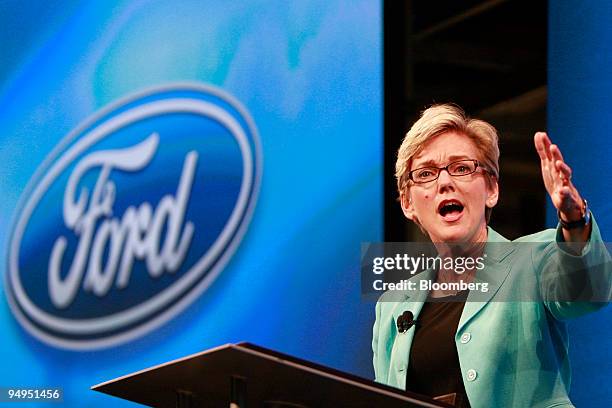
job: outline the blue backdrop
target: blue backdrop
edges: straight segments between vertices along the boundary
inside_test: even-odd
[[[612,108],[612,28],[612,3],[602,0],[578,3],[553,0],[549,2],[548,129],[554,142],[558,143],[567,160],[574,170],[573,179],[582,194],[589,202],[600,226],[604,238],[608,243],[612,236],[612,202],[610,198],[610,175],[612,171],[612,153],[610,112]],[[593,407],[610,407],[612,403],[610,384],[612,374],[612,308],[608,307],[597,313],[570,322],[570,349],[573,371],[571,397],[576,406]],[[549,206],[548,225],[556,225],[556,213]]]
[[[224,343],[246,340],[371,378],[370,344],[374,305],[361,302],[359,272],[360,242],[382,240],[382,86],[381,9],[378,1],[243,1],[192,1],[3,2],[0,17],[0,178],[0,236],[3,301],[0,307],[1,386],[62,386],[66,405],[105,406],[119,402],[88,390],[92,384]],[[80,285],[72,303],[64,307],[57,291],[50,290],[47,268],[53,247],[61,235],[68,239],[67,258],[75,255],[78,227],[66,228],[65,190],[79,163],[97,152],[124,151],[158,131],[148,147],[153,153],[140,170],[111,173],[112,185],[100,194],[115,199],[112,213],[106,212],[93,224],[99,232],[104,219],[121,219],[129,207],[148,202],[154,210],[165,195],[177,196],[182,167],[190,150],[198,156],[182,232],[192,222],[194,231],[186,257],[174,270],[154,279],[143,258],[135,261],[130,280],[123,289],[115,285],[97,292]],[[97,333],[63,333],[44,319],[36,322],[11,293],[14,281],[9,278],[12,243],[22,249],[15,268],[31,301],[54,318],[106,317],[126,302],[135,308],[179,280],[219,234],[245,179],[249,179],[246,208],[218,260],[217,278],[188,291],[181,306],[176,298],[148,318],[156,324],[136,322],[126,331],[115,328],[113,345],[95,341]],[[39,201],[20,241],[13,237],[27,205],[57,164],[89,136],[125,112],[132,113],[155,102],[181,98],[204,108],[209,118],[165,113],[146,122],[129,122],[104,140],[77,152]],[[80,185],[92,193],[103,170],[85,172]],[[210,119],[211,114],[235,120],[237,131]],[[207,176],[223,173],[229,183],[210,187]],[[58,279],[67,279],[70,262],[63,261]],[[208,188],[226,199],[210,204]],[[247,148],[240,150],[236,141],[243,132]],[[100,252],[105,260],[113,254],[110,246]]]

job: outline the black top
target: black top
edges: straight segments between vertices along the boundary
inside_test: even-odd
[[[428,298],[419,315],[417,321],[416,330],[411,347],[406,382],[406,390],[434,397],[456,392],[463,401],[463,406],[469,407],[466,395],[455,342],[455,336],[468,292],[464,291],[452,296],[441,298]]]

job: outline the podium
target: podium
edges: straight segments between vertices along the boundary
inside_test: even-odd
[[[265,408],[381,407],[389,408],[426,407],[452,407],[432,399],[379,384],[369,380],[248,343],[224,345],[115,379],[93,386],[93,390],[152,407],[176,407],[180,408],[197,407]]]

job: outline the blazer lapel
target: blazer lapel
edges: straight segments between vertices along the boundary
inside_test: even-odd
[[[396,304],[392,314],[394,323],[395,338],[391,353],[391,358],[392,366],[390,367],[388,383],[402,389],[405,389],[409,353],[415,332],[414,326],[409,329],[404,333],[400,333],[397,327],[397,320],[404,312],[408,311],[412,312],[415,320],[417,320],[426,299],[428,295],[428,291],[415,290],[403,292],[404,299]],[[431,279],[436,276],[434,270],[425,270],[409,280]]]
[[[488,283],[488,292],[476,291],[470,291],[461,316],[457,331],[458,334],[463,327],[467,323],[492,299],[508,276],[511,266],[511,260],[508,256],[513,252],[513,248],[509,241],[489,227],[488,230],[488,238],[484,253],[487,255],[484,261],[485,267],[476,274],[475,282]]]

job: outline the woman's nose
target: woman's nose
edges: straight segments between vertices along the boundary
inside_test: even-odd
[[[438,185],[438,189],[446,188],[446,187],[455,185],[454,184],[453,178],[450,174],[446,169],[441,169],[437,181]]]

